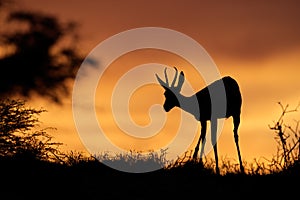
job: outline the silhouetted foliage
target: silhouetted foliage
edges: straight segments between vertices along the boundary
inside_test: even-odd
[[[2,58],[0,54],[0,64],[1,68],[0,79],[0,95],[10,97],[17,94],[22,97],[29,97],[34,93],[44,97],[49,98],[53,101],[59,103],[61,97],[69,94],[68,81],[74,78],[77,70],[83,60],[76,49],[76,45],[78,42],[78,37],[75,33],[76,23],[70,22],[65,24],[60,22],[57,18],[42,13],[21,11],[11,11],[6,18],[0,34],[0,45],[2,53]]]
[[[138,173],[141,172],[146,172],[154,170],[158,170],[166,167],[168,163],[166,159],[166,150],[162,149],[161,148],[160,153],[152,151],[146,152],[141,152],[132,150],[127,152],[128,153],[122,153],[114,155],[112,155],[108,152],[94,156],[102,163],[103,163],[108,166],[114,166],[119,169],[121,169],[128,172],[132,172],[133,171]]]
[[[282,196],[286,198],[299,188],[294,182],[299,180],[299,159],[286,168],[277,171],[268,163],[258,162],[250,165],[244,164],[246,173],[240,173],[239,164],[232,164],[231,159],[222,159],[220,163],[221,175],[216,175],[214,159],[204,157],[203,161],[193,159],[192,152],[188,152],[180,158],[171,163],[165,163],[166,150],[162,150],[160,155],[153,152],[145,155],[135,151],[130,151],[126,154],[120,154],[113,156],[105,153],[98,157],[86,156],[81,153],[72,151],[66,154],[59,154],[56,160],[47,159],[57,152],[56,145],[48,140],[41,140],[40,136],[44,136],[45,131],[33,131],[39,123],[38,117],[44,110],[38,110],[25,107],[24,101],[8,100],[1,102],[0,111],[0,135],[1,153],[0,160],[1,194],[7,196],[11,199],[40,199],[47,191],[47,197],[54,198],[60,197],[65,199],[76,198],[84,198],[97,199],[101,197],[107,199],[129,198],[133,199],[176,198],[191,198],[195,196],[195,190],[201,192],[201,196],[230,197],[234,194],[239,198],[245,196],[255,198],[262,195],[270,198]],[[165,164],[160,170],[144,173],[127,173],[113,169],[104,164],[105,162],[109,164],[121,164],[127,167],[139,167],[143,164]],[[32,160],[35,162],[28,162],[28,158]],[[274,193],[274,188],[279,190]],[[35,183],[29,185],[29,181]]]
[[[294,127],[291,126],[284,123],[284,116],[289,113],[294,112],[296,112],[300,105],[300,104],[293,109],[288,110],[289,106],[289,103],[285,106],[284,106],[279,102],[282,112],[280,116],[273,126],[269,126],[269,128],[275,132],[275,139],[278,145],[277,152],[276,156],[272,159],[271,164],[272,162],[272,167],[277,169],[279,171],[285,170],[292,166],[294,166],[297,162],[299,166],[300,156],[300,130],[298,129],[299,121],[296,122],[296,126]]]
[[[42,109],[39,110],[31,108],[27,108],[25,105],[25,101],[17,100],[12,100],[9,99],[0,101],[0,157],[8,157],[16,159],[35,160],[44,160],[48,161],[57,160],[59,154],[58,147],[62,143],[52,142],[52,136],[45,131],[50,128],[38,129],[37,128],[39,125],[38,115],[46,111]]]

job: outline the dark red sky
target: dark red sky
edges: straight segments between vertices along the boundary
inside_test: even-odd
[[[85,1],[81,0],[53,1],[47,0],[40,2],[36,0],[17,1],[22,8],[32,9],[56,15],[61,19],[74,20],[80,24],[80,32],[84,40],[90,40],[86,45],[88,50],[94,47],[95,43],[99,42],[116,33],[133,28],[147,26],[159,26],[173,29],[185,33],[195,39],[207,49],[214,56],[228,57],[234,59],[250,59],[250,60],[263,58],[299,47],[300,43],[300,28],[299,24],[300,14],[300,2],[295,0],[279,1],[262,1],[258,0],[250,1],[241,1],[237,0],[223,1],[205,1],[189,0],[185,1],[171,0],[160,1],[158,0],[148,1],[132,0],[118,1],[98,0]]]
[[[281,101],[295,106],[300,98],[300,86],[299,81],[300,67],[300,1],[292,0],[280,1],[276,0],[270,1],[253,0],[249,1],[232,0],[228,1],[166,0],[162,1],[158,0],[147,1],[135,0],[118,1],[112,0],[92,0],[88,1],[76,0],[55,1],[51,0],[20,0],[14,5],[16,9],[27,9],[52,14],[64,21],[73,20],[79,24],[79,33],[82,38],[78,42],[82,52],[88,53],[103,40],[120,32],[134,28],[151,26],[169,28],[183,33],[193,38],[203,46],[214,60],[222,75],[232,75],[237,79],[241,87],[243,95],[243,107],[241,131],[241,148],[245,149],[244,156],[249,159],[260,156],[269,156],[275,153],[276,146],[272,133],[267,126],[280,115],[280,110],[276,102]],[[48,105],[49,113],[46,120],[52,119],[51,125],[56,127],[63,132],[69,132],[58,138],[66,141],[70,148],[81,148],[72,120],[71,107],[71,99],[66,99],[67,104],[63,109],[52,105]],[[231,123],[227,123],[224,133],[221,138],[220,153],[235,156],[235,152],[231,130]],[[43,104],[42,100],[35,100],[36,105]],[[56,114],[61,111],[61,115]]]

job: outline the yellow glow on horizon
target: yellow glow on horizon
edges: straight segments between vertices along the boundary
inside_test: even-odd
[[[186,5],[182,2],[174,4],[174,9],[181,12],[170,11],[170,2],[144,3],[139,0],[135,7],[125,2],[119,2],[118,6],[114,6],[108,1],[93,1],[89,4],[78,1],[71,3],[62,1],[58,3],[51,1],[40,3],[28,0],[20,6],[30,10],[35,10],[53,14],[59,19],[66,21],[72,18],[81,25],[78,34],[83,36],[78,42],[81,52],[89,52],[102,41],[115,34],[132,28],[149,26],[170,28],[190,36],[206,48],[217,66],[222,76],[229,75],[236,79],[240,86],[243,100],[239,135],[242,158],[248,162],[264,157],[269,159],[276,154],[276,142],[274,138],[274,134],[268,127],[280,114],[281,110],[277,103],[290,104],[292,109],[300,100],[300,86],[299,82],[300,66],[299,30],[298,25],[298,4],[288,3],[254,3],[246,4],[242,2],[233,5],[226,3],[218,6],[214,3],[196,1]],[[109,67],[99,85],[95,98],[98,120],[103,123],[106,131],[113,142],[122,148],[129,149],[135,148],[141,150],[156,149],[167,144],[174,136],[174,132],[178,127],[180,112],[178,108],[168,112],[166,124],[161,132],[149,140],[135,139],[125,134],[116,125],[110,112],[112,91],[115,84],[124,73],[133,67],[145,63],[154,62],[161,63],[167,66],[176,66],[180,70],[184,70],[186,79],[196,92],[206,86],[201,76],[197,75],[190,64],[185,60],[173,54],[161,50],[145,49],[144,50],[131,52],[119,58]],[[58,129],[51,132],[57,142],[63,142],[62,149],[66,151],[88,151],[77,132],[72,114],[72,96],[63,99],[64,105],[56,105],[34,95],[28,103],[33,107],[38,108],[42,107],[49,111],[39,116],[43,127],[51,126]],[[162,105],[164,100],[163,91],[158,85],[147,85],[136,90],[131,97],[129,104],[129,110],[133,121],[139,125],[144,126],[151,123],[150,109],[151,105],[156,104]],[[237,159],[236,149],[232,129],[232,118],[226,120],[218,142],[218,149],[219,157],[226,156]],[[293,126],[294,120],[299,120],[300,114],[296,112],[286,116],[286,123]],[[0,58],[15,51],[14,46],[0,47]],[[190,95],[184,84],[182,94]],[[190,147],[191,151],[199,138],[195,138]],[[170,70],[170,79],[174,76]],[[157,73],[163,76],[163,72],[152,72]],[[74,82],[70,81],[70,89]],[[214,156],[212,151],[209,156]]]
[[[98,119],[106,135],[114,144],[123,149],[142,151],[154,150],[158,150],[169,143],[175,135],[180,123],[180,117],[179,112],[175,110],[169,114],[164,126],[157,134],[149,138],[143,138],[133,137],[125,133],[117,125],[111,112],[111,100],[114,87],[122,76],[132,68],[139,65],[149,62],[166,63],[166,66],[170,66],[170,63],[175,63],[173,59],[178,60],[176,56],[170,53],[164,51],[151,49],[146,49],[148,50],[135,51],[122,56],[110,65],[106,70],[99,82],[97,91],[101,91],[97,93],[95,98],[98,104],[105,108],[106,113],[97,113]],[[150,85],[145,85],[139,88],[132,95],[128,104],[131,116],[134,122],[141,125],[145,125],[149,124],[150,120],[148,113],[150,107],[155,104],[159,104],[162,106],[164,100],[163,89],[157,84],[152,84]],[[153,78],[155,73],[162,73],[160,72],[153,72]],[[122,116],[123,113],[116,113]],[[118,100],[123,102],[123,99]]]
[[[243,159],[248,162],[252,162],[254,158],[258,159],[264,157],[269,159],[276,154],[276,142],[274,139],[274,134],[268,127],[280,114],[280,109],[277,102],[288,103],[292,106],[296,106],[300,99],[299,94],[295,91],[300,91],[299,84],[296,84],[298,79],[300,61],[298,58],[300,51],[295,51],[268,59],[262,62],[247,63],[235,61],[225,60],[221,63],[217,63],[222,75],[230,75],[237,80],[241,88],[243,100],[241,119],[241,124],[239,130],[240,146]],[[67,151],[74,150],[83,151],[87,151],[81,141],[74,125],[70,98],[64,99],[64,106],[57,106],[37,97],[30,101],[30,105],[37,108],[41,107],[46,108],[49,112],[41,114],[41,120],[44,126],[56,127],[58,129],[52,133],[56,140],[64,143],[63,149]],[[131,106],[130,111],[134,120],[141,125],[149,124],[148,110],[151,103],[155,103],[162,104],[164,100],[163,94],[163,90],[157,86],[146,86],[133,94],[132,103],[138,98],[138,102],[149,89],[154,91],[149,91],[149,95],[154,98],[146,98],[145,104]],[[143,144],[145,149],[158,148],[171,139],[173,135],[166,135],[172,132],[172,128],[168,128],[164,137],[163,133],[153,141],[156,146],[152,146],[138,141],[134,141],[121,135],[124,133],[110,127],[115,127],[110,116],[110,120],[105,119],[107,124],[108,133],[117,133],[110,136],[117,144],[126,148],[133,147],[139,149]],[[218,149],[219,157],[228,157],[237,159],[236,149],[232,129],[232,118],[225,120],[223,129],[218,142]],[[148,52],[135,52],[131,55],[127,55],[119,59],[113,65],[124,67],[123,71],[131,67],[147,61],[146,59],[138,61],[141,57],[136,55],[144,54],[145,58]],[[177,66],[185,66],[189,63],[178,64],[180,62],[166,59],[164,52],[152,52],[151,62],[161,56],[167,61],[165,66],[173,66],[177,63]],[[109,88],[113,80],[118,81],[116,75],[118,71],[112,66],[104,77],[109,84]],[[102,104],[100,98],[102,93],[98,92],[95,97],[97,103],[96,107],[104,107],[111,104],[107,98]],[[173,119],[169,118],[170,122],[175,124],[179,110],[175,109],[168,114],[168,118],[174,115]],[[297,112],[287,117],[287,123],[293,123],[293,120],[299,118],[299,113]],[[196,81],[191,81],[194,88],[200,89],[205,85]],[[187,71],[186,76],[186,80],[196,79]],[[282,66],[283,63],[293,70],[285,70]],[[112,88],[103,91],[107,97]],[[192,150],[198,138],[195,139],[190,149]],[[124,145],[124,141],[131,141],[129,145]],[[232,66],[242,66],[233,70]],[[213,157],[213,151],[208,155]],[[101,113],[97,111],[97,116]],[[270,73],[272,76],[269,80]],[[123,73],[119,73],[119,77]]]
[[[1,47],[0,45],[0,59],[8,56],[16,52],[16,47],[12,45],[6,45],[5,47],[3,46]]]

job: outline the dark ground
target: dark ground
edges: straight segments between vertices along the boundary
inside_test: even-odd
[[[210,171],[182,168],[165,170],[167,169],[146,173],[127,173],[114,170],[96,162],[82,163],[72,166],[61,165],[38,161],[27,161],[1,160],[1,183],[0,192],[3,199],[83,199],[87,200],[92,199],[193,199],[213,198],[248,199],[252,198],[257,199],[265,197],[269,199],[282,197],[287,199],[299,194],[299,167],[293,173],[289,173],[266,175],[255,175],[229,174],[221,176],[216,175]]]

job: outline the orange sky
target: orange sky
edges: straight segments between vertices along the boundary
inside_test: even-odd
[[[14,7],[25,8],[56,15],[59,19],[68,20],[73,20],[79,23],[79,33],[81,37],[79,44],[83,53],[87,54],[101,42],[109,37],[126,30],[134,28],[151,26],[169,28],[183,33],[191,37],[203,46],[214,61],[222,76],[229,75],[235,78],[239,83],[243,98],[240,132],[240,143],[243,159],[250,161],[254,158],[269,157],[276,153],[276,144],[273,133],[267,126],[280,116],[280,108],[277,104],[278,101],[295,107],[300,100],[299,94],[300,90],[299,78],[300,70],[300,28],[299,24],[300,14],[300,1],[275,1],[263,2],[258,0],[252,1],[179,1],[173,0],[157,1],[141,1],[137,0],[119,1],[91,1],[75,0],[71,1],[29,0],[21,0]],[[34,97],[30,102],[36,107],[44,107],[49,111],[40,117],[45,125],[58,128],[53,132],[56,139],[63,142],[67,150],[85,150],[75,128],[72,113],[72,101],[71,97],[64,100],[65,104],[62,107]],[[177,64],[182,66],[181,70],[187,69],[184,61],[175,59],[165,61],[168,56],[158,52],[146,52],[139,54],[137,51],[136,55],[121,58],[116,61],[131,67],[142,62],[159,62],[169,65]],[[228,119],[225,123],[222,133],[219,139],[219,156],[225,156],[237,159],[232,130],[232,119]],[[163,103],[163,91],[158,88],[153,89],[152,99],[146,105],[138,108],[147,112],[151,103]],[[197,90],[205,86],[203,80],[198,83],[190,78],[193,87]],[[299,113],[292,113],[288,122],[293,125],[293,119],[299,119]],[[172,115],[178,115],[176,108]],[[173,117],[169,113],[167,117]],[[139,117],[133,117],[138,121]],[[146,123],[141,120],[141,124]]]

